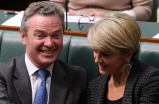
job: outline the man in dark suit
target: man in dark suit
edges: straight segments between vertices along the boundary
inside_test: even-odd
[[[63,42],[63,34],[64,18],[64,14],[60,8],[54,4],[47,1],[42,1],[40,2],[31,3],[25,11],[22,19],[20,31],[22,42],[26,47],[26,52],[24,56],[19,57],[15,58],[7,63],[1,63],[0,66],[0,104],[58,104],[85,104],[85,98],[86,74],[83,68],[69,65],[57,59],[60,54],[62,50]],[[47,74],[46,79],[39,74],[45,72],[44,76]],[[45,92],[44,96],[41,95]],[[42,102],[35,102],[40,101]]]

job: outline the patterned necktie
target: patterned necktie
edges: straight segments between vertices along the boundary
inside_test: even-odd
[[[38,89],[35,95],[34,104],[47,104],[47,98],[48,98],[46,86],[46,81],[48,74],[49,76],[49,71],[45,70],[38,70],[37,73],[40,77],[42,81],[39,88]]]

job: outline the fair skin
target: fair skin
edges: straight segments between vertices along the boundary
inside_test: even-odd
[[[100,74],[105,75],[111,75],[111,77],[108,83],[108,91],[107,95],[106,95],[109,100],[116,100],[121,98],[122,96],[123,98],[125,86],[127,78],[128,78],[129,72],[128,70],[125,70],[125,62],[126,60],[130,60],[130,59],[132,56],[132,52],[129,52],[125,54],[115,53],[105,53],[103,54],[102,52],[94,51],[95,64],[96,63],[97,63],[99,67],[99,70]]]
[[[21,39],[22,37],[22,42],[26,47],[26,53],[29,58],[36,67],[44,69],[48,67],[53,63],[54,63],[60,54],[62,50],[63,44],[63,29],[62,22],[59,17],[58,15],[44,16],[36,14],[30,18],[28,22],[28,34],[23,34],[20,30]]]

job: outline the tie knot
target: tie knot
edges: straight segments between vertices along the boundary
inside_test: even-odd
[[[40,77],[42,80],[42,81],[46,81],[48,74],[49,76],[49,71],[44,69],[39,69],[37,72],[37,73]]]

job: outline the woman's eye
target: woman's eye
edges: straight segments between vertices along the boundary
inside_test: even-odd
[[[97,51],[93,49],[91,50],[94,51],[96,54],[97,52]]]
[[[111,55],[112,54],[106,53],[102,53],[102,56],[107,57]]]

